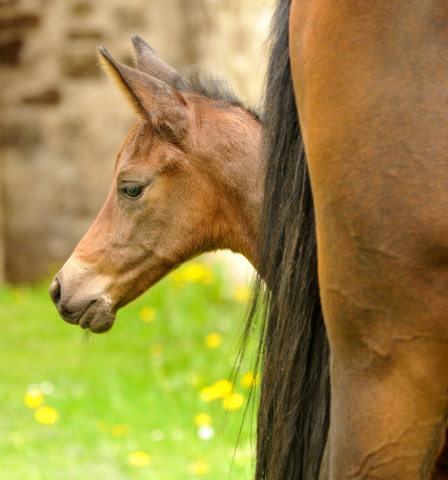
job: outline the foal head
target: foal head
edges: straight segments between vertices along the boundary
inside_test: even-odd
[[[62,318],[66,321],[99,333],[110,329],[114,322],[117,310],[134,299],[179,265],[203,252],[227,248],[253,259],[260,196],[259,167],[260,122],[257,116],[244,108],[232,96],[216,93],[207,95],[204,85],[196,86],[160,60],[151,48],[138,37],[134,37],[138,69],[133,69],[116,62],[104,48],[100,48],[100,57],[105,68],[127,97],[139,116],[117,157],[113,182],[105,203],[97,218],[51,285],[50,294]]]

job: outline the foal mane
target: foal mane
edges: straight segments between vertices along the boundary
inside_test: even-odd
[[[254,116],[257,120],[261,121],[261,116],[257,111],[250,107],[236,95],[230,83],[224,79],[207,70],[202,69],[195,65],[193,65],[184,70],[183,74],[173,80],[171,86],[180,92],[185,91],[192,91],[200,95],[223,104],[239,107],[245,110]],[[185,79],[188,83],[188,89],[185,88]]]

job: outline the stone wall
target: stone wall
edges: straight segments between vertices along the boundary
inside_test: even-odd
[[[152,46],[164,60],[179,70],[193,62],[212,69],[228,78],[242,97],[254,103],[260,95],[265,65],[263,46],[273,0],[0,0],[0,266],[0,277],[15,282],[34,280],[46,274],[50,263],[65,261],[95,217],[105,199],[111,182],[115,157],[136,116],[97,66],[96,47],[104,44],[114,57],[123,63],[132,64],[132,49],[131,34],[138,34]]]

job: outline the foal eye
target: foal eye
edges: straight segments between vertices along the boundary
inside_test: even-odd
[[[136,198],[137,197],[141,194],[142,190],[142,187],[138,186],[125,186],[127,187],[123,187],[122,192],[125,196],[132,198]]]

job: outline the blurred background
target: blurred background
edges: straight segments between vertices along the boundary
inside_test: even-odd
[[[119,313],[115,327],[106,335],[85,337],[80,329],[62,322],[48,296],[48,284],[98,214],[110,187],[116,155],[137,116],[98,67],[96,47],[103,44],[117,60],[132,66],[132,33],[143,37],[167,63],[179,70],[195,63],[227,79],[241,98],[256,108],[260,101],[266,64],[265,42],[274,0],[0,0],[0,432],[0,480],[139,480],[190,480],[201,476],[215,480],[252,478],[254,410],[249,409],[242,428],[243,414],[250,402],[250,391],[258,387],[259,379],[252,367],[258,329],[256,323],[251,330],[255,339],[238,371],[233,371],[249,293],[245,263],[232,257],[207,256],[183,266]]]
[[[104,45],[118,61],[133,65],[131,34],[137,34],[147,41],[168,64],[179,70],[194,63],[212,70],[229,81],[242,99],[256,107],[260,99],[266,62],[266,53],[264,47],[273,0],[0,0],[0,278],[14,283],[39,279],[44,275],[52,262],[64,262],[95,217],[104,201],[112,179],[113,167],[118,150],[136,119],[136,115],[98,66],[96,46]]]

